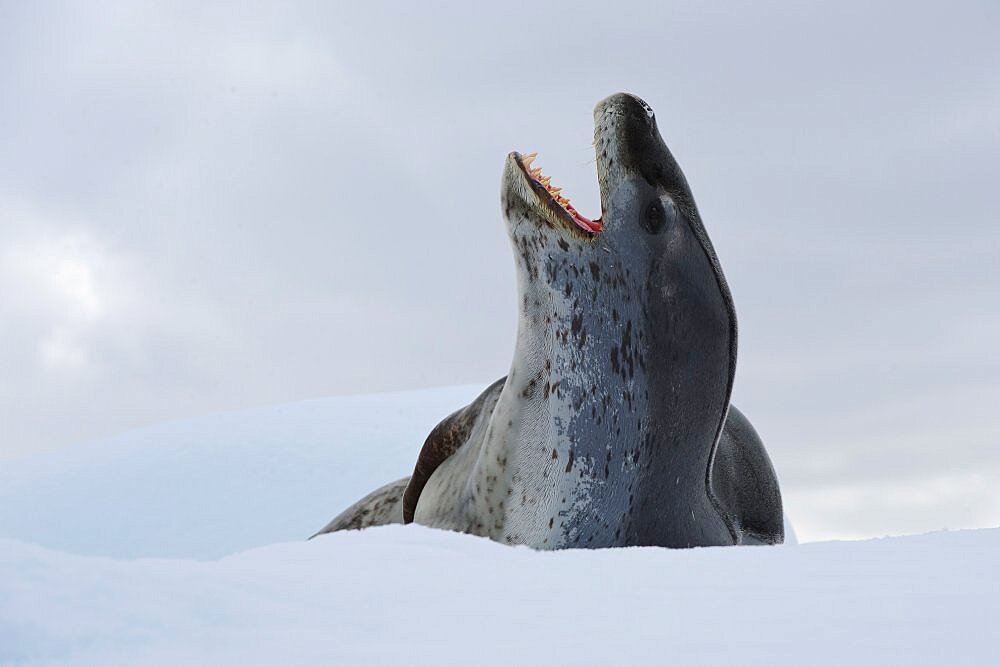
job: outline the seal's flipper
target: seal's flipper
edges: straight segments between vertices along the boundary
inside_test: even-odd
[[[734,406],[730,405],[725,427],[719,441],[711,477],[712,490],[737,533],[736,538],[737,544],[781,544],[784,539],[783,513],[781,495],[776,475],[760,437],[748,419]]]
[[[375,526],[412,522],[414,513],[420,494],[430,477],[439,465],[466,443],[473,426],[484,409],[492,411],[500,392],[506,381],[505,377],[491,385],[469,405],[446,418],[435,427],[427,438],[420,453],[413,475],[387,484],[370,493],[339,514],[312,537],[341,530],[356,530]]]
[[[506,381],[506,376],[492,384],[470,404],[447,417],[434,428],[425,441],[403,496],[402,505],[402,523],[407,524],[413,521],[418,500],[425,485],[437,467],[467,442],[475,422],[484,409],[492,410]]]
[[[382,486],[355,503],[331,520],[326,526],[311,537],[341,530],[356,530],[374,526],[402,523],[402,496],[410,478],[406,477]]]

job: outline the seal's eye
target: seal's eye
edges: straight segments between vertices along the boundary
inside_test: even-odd
[[[663,202],[659,199],[655,199],[649,203],[641,220],[644,228],[651,234],[657,234],[662,231],[673,216],[674,212],[673,204],[669,202],[669,210],[665,208]]]

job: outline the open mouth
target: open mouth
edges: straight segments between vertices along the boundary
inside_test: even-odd
[[[595,235],[601,232],[603,227],[601,218],[589,219],[578,212],[571,204],[569,198],[561,195],[561,189],[552,185],[550,177],[544,176],[540,167],[532,167],[533,160],[537,157],[537,153],[522,155],[515,152],[514,156],[517,163],[528,177],[542,201],[549,203],[551,207],[557,210],[557,214],[566,216],[578,228],[589,235]]]

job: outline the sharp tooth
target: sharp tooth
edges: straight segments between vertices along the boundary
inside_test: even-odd
[[[548,187],[550,183],[552,178],[543,176],[539,179],[542,184]]]
[[[529,173],[537,180],[540,177],[541,173],[541,169],[539,168],[534,168],[536,169],[531,169]]]
[[[522,162],[524,166],[529,167],[533,161],[537,156],[537,151],[527,155],[522,156]]]
[[[561,188],[557,187],[549,187],[549,191],[554,195],[558,195],[558,194],[561,190]]]

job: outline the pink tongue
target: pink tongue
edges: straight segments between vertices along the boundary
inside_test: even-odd
[[[575,208],[568,204],[565,208],[569,211],[575,222],[583,229],[591,233],[596,233],[602,231],[602,223],[600,219],[595,220],[591,220],[578,213]]]
[[[583,216],[569,203],[568,199],[557,195],[560,189],[550,187],[550,181],[542,176],[541,168],[531,168],[537,152],[521,157],[521,165],[535,182],[548,190],[550,195],[558,203],[570,214],[576,224],[582,229],[592,234],[600,232],[603,227],[601,219],[591,220]]]

